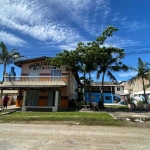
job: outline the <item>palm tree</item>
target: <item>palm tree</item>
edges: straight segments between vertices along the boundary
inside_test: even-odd
[[[150,67],[150,64],[142,61],[141,58],[138,58],[138,63],[137,68],[130,67],[130,69],[137,72],[137,75],[130,79],[129,82],[131,83],[136,81],[136,80],[141,78],[142,80],[143,89],[145,101],[145,103],[147,103],[147,99],[145,91],[146,89],[144,81],[144,79],[148,79],[149,78],[149,74],[148,74],[150,70],[149,65]]]
[[[24,56],[22,56],[18,51],[17,53],[17,49],[14,49],[9,52],[7,48],[3,42],[1,40],[0,47],[0,64],[3,64],[4,68],[3,73],[3,77],[2,81],[4,81],[4,77],[6,73],[6,66],[13,63],[18,60],[22,58],[24,58]]]
[[[103,90],[104,83],[104,79],[105,75],[107,75],[113,83],[118,84],[117,80],[113,74],[112,73],[112,72],[127,71],[128,69],[128,68],[125,64],[121,64],[123,63],[119,61],[125,56],[124,51],[123,49],[120,49],[112,47],[102,47],[101,52],[101,56],[103,56],[101,60],[99,59],[98,58],[97,63],[99,67],[99,68],[97,72],[97,76],[98,80],[99,78],[102,73],[102,80],[101,93],[101,97],[99,102],[99,106],[100,108],[104,108]]]
[[[104,82],[104,78],[106,74],[113,82],[117,84],[118,83],[116,79],[111,72],[112,71],[118,72],[119,71],[124,70],[122,71],[127,71],[128,69],[128,67],[119,60],[123,59],[125,56],[125,54],[123,49],[121,49],[114,47],[107,47],[103,46],[107,38],[113,36],[113,32],[117,31],[119,29],[112,27],[114,26],[108,26],[102,33],[102,35],[97,37],[96,40],[89,44],[92,50],[93,48],[94,52],[93,54],[95,58],[95,62],[97,66],[97,78],[99,78],[102,73],[102,80],[101,97],[99,103],[99,107],[102,108],[104,108],[103,90]]]

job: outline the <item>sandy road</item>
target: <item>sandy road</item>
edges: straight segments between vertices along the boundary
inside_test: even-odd
[[[0,150],[150,150],[150,128],[136,128],[116,127],[96,126],[92,126],[70,125],[61,125],[43,124],[45,125],[39,124],[0,124],[0,134],[1,132],[0,141]]]

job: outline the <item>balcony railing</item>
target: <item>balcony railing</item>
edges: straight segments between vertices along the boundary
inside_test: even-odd
[[[68,76],[14,76],[8,77],[10,76],[5,76],[4,78],[4,82],[52,82],[59,81],[57,82],[61,81],[66,82],[64,83],[68,82]]]

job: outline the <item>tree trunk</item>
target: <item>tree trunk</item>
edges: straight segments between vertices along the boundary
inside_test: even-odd
[[[90,81],[89,86],[89,92],[90,104],[90,108],[91,106],[91,80],[90,71],[89,73],[89,83]]]
[[[4,82],[4,77],[6,73],[6,64],[4,62],[4,66],[3,77],[2,82]]]
[[[103,92],[104,80],[105,72],[103,72],[102,78],[102,82],[101,93],[100,94],[101,96],[98,104],[99,108],[104,108],[104,101]]]
[[[86,76],[85,67],[84,69],[84,81],[83,94],[83,100],[86,105],[85,94],[85,80]]]
[[[147,103],[147,99],[145,89],[144,78],[142,77],[143,90],[144,92],[145,103]]]
[[[4,82],[4,77],[6,73],[6,64],[4,62],[4,69],[3,73],[2,82]],[[1,89],[1,93],[0,97],[2,98],[3,94],[3,89]]]

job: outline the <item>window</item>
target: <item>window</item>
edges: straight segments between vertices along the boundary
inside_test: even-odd
[[[106,96],[106,100],[111,100],[110,96]]]
[[[39,72],[39,70],[35,69],[30,69],[29,71],[29,75],[27,75],[32,77],[29,77],[30,82],[31,81],[35,81],[38,80]],[[34,76],[36,77],[33,77]]]
[[[52,71],[51,69],[51,76],[55,76],[50,78],[53,80],[60,80],[61,79],[60,76],[62,76],[62,70],[53,69]]]
[[[120,91],[120,87],[117,87],[117,91]]]

